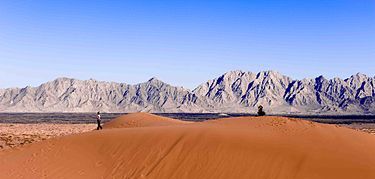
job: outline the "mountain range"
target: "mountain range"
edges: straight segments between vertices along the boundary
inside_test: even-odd
[[[0,112],[94,112],[98,111],[109,112],[166,112],[170,113],[181,112],[250,113],[255,113],[259,105],[263,106],[266,113],[279,114],[375,114],[375,77],[371,77],[358,73],[345,79],[336,78],[327,79],[322,76],[311,79],[296,80],[274,71],[264,71],[257,73],[238,71],[231,71],[200,85],[192,91],[181,87],[176,87],[154,78],[142,83],[131,85],[124,83],[107,82],[92,80],[80,80],[68,78],[59,78],[36,87],[12,88],[0,89]]]

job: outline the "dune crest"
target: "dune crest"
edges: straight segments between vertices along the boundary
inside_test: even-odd
[[[133,113],[125,115],[123,115],[112,120],[108,122],[103,125],[104,129],[123,128],[129,128],[144,127],[159,126],[163,126],[181,124],[188,123],[188,122],[160,116],[148,113],[141,112],[139,113]]]
[[[372,135],[333,125],[326,125],[295,119],[280,117],[239,117],[193,123],[186,125],[159,125],[135,128],[119,128],[85,133],[57,138],[33,144],[14,150],[10,150],[0,153],[0,178],[165,178],[276,178],[280,179],[301,178],[375,178],[375,139]],[[153,121],[160,121],[160,117],[147,114],[131,114],[136,118],[142,116]],[[124,116],[120,119],[128,119],[132,116]]]

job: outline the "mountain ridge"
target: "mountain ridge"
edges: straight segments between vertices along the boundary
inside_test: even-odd
[[[327,79],[322,75],[315,78],[306,78],[297,80],[272,70],[255,73],[238,70],[233,70],[199,85],[192,90],[171,85],[153,77],[145,82],[134,84],[100,81],[92,79],[86,80],[78,80],[73,78],[61,77],[34,87],[29,86],[22,88],[10,88],[0,89],[0,112],[92,112],[96,111],[115,112],[220,112],[228,113],[247,112],[254,113],[259,105],[263,105],[267,113],[290,114],[288,113],[308,114],[375,114],[375,77],[371,77],[361,73],[357,73],[345,79],[337,78]]]

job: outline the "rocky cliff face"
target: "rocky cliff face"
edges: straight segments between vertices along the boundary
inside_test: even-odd
[[[312,79],[295,80],[274,71],[267,71],[256,73],[237,71],[232,71],[202,84],[192,91],[179,87],[175,87],[154,78],[146,82],[134,85],[129,85],[124,83],[104,82],[93,80],[78,80],[66,78],[59,78],[36,87],[0,89],[0,112],[93,112],[97,111],[112,112],[134,112],[138,111],[159,112],[255,112],[258,105],[263,105],[267,113],[300,113],[305,114],[328,113],[334,114],[339,113],[375,113],[375,77],[371,77],[361,74],[357,74],[345,79],[336,78],[332,79],[326,79],[322,76]]]
[[[259,72],[261,73],[256,74],[249,72],[233,71],[225,74],[215,79],[211,80],[206,83],[201,85],[192,92],[200,98],[200,105],[209,110],[224,112],[229,112],[233,111],[240,112],[249,112],[250,109],[254,110],[258,105],[262,105],[268,108],[268,111],[276,111],[289,106],[283,98],[283,96],[291,80],[290,78],[273,71]]]

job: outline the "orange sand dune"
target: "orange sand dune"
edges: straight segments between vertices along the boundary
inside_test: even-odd
[[[104,124],[103,127],[104,129],[123,128],[145,127],[156,126],[163,126],[179,124],[188,123],[188,122],[183,121],[165,117],[160,116],[148,113],[131,113],[133,114],[124,115],[116,118]]]
[[[0,153],[0,178],[190,178],[274,178],[283,179],[300,178],[304,179],[319,178],[375,178],[375,137],[369,134],[331,125],[325,125],[301,120],[278,117],[241,117],[178,125],[140,127],[136,128],[120,128],[96,131],[51,139],[19,148],[5,151]],[[132,114],[134,118],[146,114]],[[157,116],[154,121],[159,121]],[[151,116],[148,120],[154,120]]]

